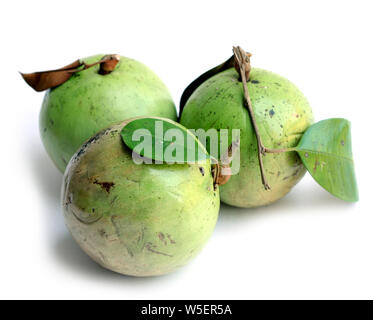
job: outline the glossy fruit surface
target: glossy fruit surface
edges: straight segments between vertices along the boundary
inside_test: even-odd
[[[255,207],[269,204],[279,199],[288,193],[293,186],[301,179],[306,171],[298,155],[294,152],[271,154],[266,154],[263,159],[266,176],[271,187],[270,191],[264,190],[261,180],[257,151],[257,142],[248,111],[243,103],[244,99],[242,84],[235,69],[231,68],[213,76],[204,82],[195,90],[186,103],[181,116],[181,124],[190,129],[229,129],[229,138],[231,138],[231,129],[240,129],[241,144],[240,149],[240,170],[237,175],[233,175],[228,183],[220,187],[220,195],[223,202],[237,207]],[[274,149],[295,147],[304,132],[313,122],[313,114],[308,102],[304,95],[288,80],[274,73],[253,67],[250,74],[250,80],[247,84],[256,119],[263,143],[265,147]]]
[[[132,151],[125,146],[120,136],[121,130],[127,121],[102,131],[88,141],[72,158],[66,170],[64,178],[63,206],[66,225],[81,248],[94,260],[104,267],[122,274],[138,276],[150,276],[168,273],[184,265],[200,251],[210,236],[215,226],[219,209],[219,190],[214,191],[210,160],[194,164],[134,164],[132,157]]]
[[[43,143],[49,155],[58,168],[63,172],[72,155],[76,152],[82,143],[100,130],[116,122],[142,115],[163,117],[176,120],[176,110],[169,91],[160,79],[146,66],[132,59],[121,57],[120,61],[110,74],[102,75],[98,73],[99,67],[98,65],[74,74],[70,79],[58,87],[50,89],[46,92],[41,111],[39,125]],[[89,64],[100,60],[105,55],[97,55],[82,60]]]

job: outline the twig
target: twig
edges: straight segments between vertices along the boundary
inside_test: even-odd
[[[220,162],[224,165],[229,165],[232,161],[235,154],[239,151],[240,145],[240,137],[237,137],[236,140],[231,143],[226,151],[221,157]]]
[[[247,53],[241,48],[238,45],[237,47],[233,47],[233,51],[235,59],[235,66],[240,75],[243,86],[244,91],[245,105],[248,109],[257,140],[258,150],[258,157],[259,163],[262,182],[265,190],[270,190],[270,187],[267,181],[264,171],[263,160],[263,156],[267,149],[263,146],[260,134],[258,129],[249,94],[246,82],[247,83],[249,79],[249,74],[251,69],[250,62],[250,58],[251,54]]]
[[[282,153],[287,152],[296,151],[296,150],[295,146],[294,148],[290,148],[276,149],[266,148],[265,146],[264,151],[266,153]]]
[[[233,141],[226,151],[221,157],[220,161],[217,161],[212,171],[213,178],[214,184],[214,190],[216,190],[216,186],[218,185],[222,185],[226,184],[229,180],[231,176],[232,172],[230,167],[230,163],[232,162],[234,156],[238,151],[239,153],[240,143],[240,139],[239,137],[234,141]]]

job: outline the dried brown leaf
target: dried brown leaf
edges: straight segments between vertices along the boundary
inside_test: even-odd
[[[100,64],[99,74],[104,75],[108,74],[114,70],[116,66],[120,59],[120,56],[116,54],[106,55],[98,61],[91,64],[86,64],[78,60],[66,66],[59,69],[52,70],[39,72],[29,73],[26,74],[22,73],[21,74],[26,83],[31,86],[34,90],[39,91],[43,91],[47,89],[55,87],[62,84],[68,80],[74,73],[87,69],[96,65]]]
[[[39,91],[43,91],[50,88],[55,87],[67,81],[71,76],[75,72],[83,65],[80,61],[81,60],[77,60],[72,63],[66,66],[59,69],[44,71],[40,72],[28,73],[27,74],[21,73],[23,78],[29,86],[31,86],[34,90]]]

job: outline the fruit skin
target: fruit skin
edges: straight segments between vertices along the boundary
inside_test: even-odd
[[[40,114],[39,125],[42,141],[49,155],[60,171],[64,171],[68,162],[84,141],[99,131],[112,124],[132,117],[145,115],[163,117],[176,120],[176,109],[169,91],[160,79],[148,68],[139,62],[122,56],[114,71],[106,75],[100,75],[98,65],[75,74],[65,83],[46,92]],[[82,60],[87,63],[92,63],[101,59],[105,55],[97,55]]]
[[[180,123],[190,129],[229,129],[229,135],[231,139],[231,129],[241,129],[240,164],[240,170],[238,174],[232,176],[228,183],[220,187],[220,194],[222,201],[230,205],[247,208],[267,205],[279,199],[288,193],[293,186],[302,178],[306,171],[298,155],[294,152],[271,154],[267,153],[263,158],[266,177],[271,187],[270,191],[264,190],[261,180],[257,150],[257,142],[248,111],[243,104],[243,88],[236,71],[232,67],[210,78],[197,88],[189,98],[182,112]],[[313,114],[308,102],[304,95],[288,80],[274,73],[253,67],[250,74],[250,80],[247,84],[256,119],[263,143],[265,147],[273,149],[295,147],[306,129],[313,123]]]
[[[197,164],[180,164],[168,165],[164,164],[136,165],[132,159],[132,151],[125,146],[120,137],[120,132],[127,121],[102,131],[92,138],[74,155],[69,164],[64,177],[63,208],[66,225],[81,248],[94,260],[104,267],[119,273],[136,276],[152,276],[168,273],[184,265],[200,251],[212,232],[216,223],[220,203],[218,190],[214,191],[210,160]]]

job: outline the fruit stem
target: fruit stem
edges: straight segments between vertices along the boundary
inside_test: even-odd
[[[112,55],[107,55],[102,58],[100,64],[99,74],[104,75],[111,73],[115,68],[117,64],[120,60],[120,56],[117,54],[110,54]]]
[[[121,57],[117,54],[109,54],[111,55],[106,55],[98,61],[91,64],[87,64],[83,62],[83,69],[77,71],[82,71],[92,67],[98,64],[100,65],[100,67],[98,73],[102,75],[105,75],[111,73],[115,68]]]
[[[265,190],[270,190],[270,187],[267,181],[264,171],[263,160],[263,156],[265,155],[266,149],[263,145],[254,114],[251,101],[248,90],[247,83],[249,81],[249,77],[251,68],[250,61],[251,54],[246,52],[238,46],[237,47],[233,47],[233,51],[235,60],[235,69],[239,72],[243,86],[244,92],[244,102],[249,112],[251,121],[254,128],[255,134],[257,139],[258,151],[258,157],[259,163],[262,182]]]
[[[265,146],[264,151],[266,153],[282,153],[287,152],[296,151],[296,148],[295,147],[291,148],[276,149],[266,148]]]
[[[212,171],[213,175],[214,185],[214,190],[216,190],[216,186],[226,184],[230,178],[232,173],[230,166],[230,162],[231,163],[236,152],[238,152],[240,147],[240,141],[239,137],[234,141],[233,141],[226,151],[221,157],[220,161],[217,161]]]

